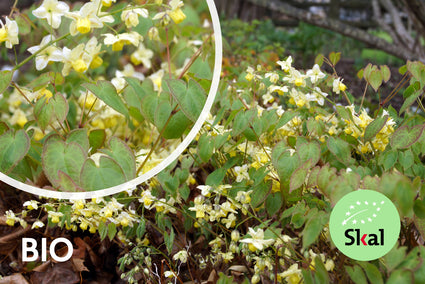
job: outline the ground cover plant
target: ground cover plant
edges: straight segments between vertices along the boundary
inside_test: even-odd
[[[25,195],[5,198],[14,190],[5,188],[3,198],[7,211],[1,222],[14,228],[1,227],[6,232],[0,241],[4,245],[1,252],[5,257],[1,267],[5,278],[24,276],[36,282],[47,281],[61,276],[64,283],[98,281],[140,283],[267,283],[425,283],[423,263],[424,256],[425,212],[423,181],[425,177],[423,158],[425,151],[423,94],[425,82],[425,64],[410,60],[398,70],[402,78],[391,93],[383,93],[382,88],[394,73],[386,66],[367,65],[359,72],[366,89],[377,94],[381,101],[373,112],[364,108],[367,93],[353,94],[337,70],[341,54],[336,52],[316,57],[316,62],[304,70],[294,67],[299,58],[270,50],[261,53],[235,53],[227,49],[223,63],[222,80],[213,110],[201,132],[179,159],[150,181],[117,195],[89,200],[62,201]],[[336,202],[344,195],[358,189],[376,190],[384,194],[394,202],[400,214],[401,231],[398,243],[387,255],[375,261],[363,262],[350,259],[339,252],[331,242],[328,229],[329,215]],[[71,260],[66,263],[41,262],[23,263],[19,260],[19,237],[30,235],[37,238],[64,236],[72,240],[77,248]],[[403,97],[403,103],[397,110],[391,106],[394,96]],[[24,199],[24,210],[10,204]]]
[[[48,0],[21,12],[13,9],[2,25],[3,58],[11,64],[10,70],[2,71],[1,91],[3,95],[0,102],[2,112],[1,121],[0,156],[2,160],[0,170],[15,179],[53,190],[68,191],[93,191],[121,184],[147,172],[166,157],[179,143],[199,116],[211,84],[214,54],[212,27],[205,0],[192,5],[177,1],[164,2],[144,1],[135,2],[97,1],[69,5],[63,1]]]

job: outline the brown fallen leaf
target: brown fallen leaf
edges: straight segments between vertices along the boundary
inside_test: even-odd
[[[51,266],[44,272],[36,272],[31,275],[31,279],[32,283],[43,284],[57,283],[64,284],[73,284],[80,283],[79,273],[75,272],[71,261],[67,261],[62,263],[57,263]]]
[[[14,275],[7,276],[0,279],[0,284],[29,284],[29,283],[24,277],[22,274],[12,274]]]
[[[72,258],[72,262],[74,267],[74,269],[76,272],[89,271],[89,270],[84,264],[84,259],[76,258]]]
[[[49,268],[51,261],[49,260],[36,267],[31,271],[38,272],[44,272]]]

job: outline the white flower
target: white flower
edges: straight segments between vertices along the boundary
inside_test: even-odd
[[[200,185],[196,187],[201,190],[201,194],[206,197],[209,197],[211,195],[212,187],[208,185]]]
[[[138,65],[142,63],[143,65],[144,66],[149,69],[152,67],[151,60],[154,54],[152,50],[148,49],[146,49],[143,43],[140,43],[137,50],[131,54],[131,62],[136,65]]]
[[[129,5],[121,14],[121,20],[125,22],[127,28],[135,27],[139,24],[139,20],[138,17],[141,16],[145,18],[149,16],[148,10],[143,8],[133,8]]]
[[[262,250],[266,247],[271,245],[275,242],[274,241],[273,239],[264,239],[264,233],[263,229],[259,228],[258,228],[256,232],[253,228],[249,227],[249,234],[253,237],[240,240],[240,242],[251,244],[258,250]]]
[[[279,80],[279,75],[275,72],[270,72],[265,74],[265,78],[269,78],[270,82],[274,84]]]
[[[66,14],[69,10],[69,6],[64,2],[55,0],[44,0],[41,6],[36,9],[32,12],[35,17],[42,19],[46,19],[49,25],[56,29],[60,26],[61,22],[61,17]]]
[[[250,180],[249,176],[248,171],[249,168],[247,164],[244,165],[240,167],[240,166],[233,167],[236,174],[236,180],[237,182],[241,182],[244,179]]]
[[[113,17],[109,15],[105,16],[100,12],[98,13],[99,6],[100,4],[98,0],[93,2],[89,2],[83,5],[78,12],[68,12],[65,16],[73,20],[70,25],[70,31],[71,35],[75,35],[79,32],[83,34],[90,32],[92,28],[103,28],[103,22],[111,23],[114,21]]]
[[[30,210],[34,210],[38,209],[38,202],[34,200],[30,200],[32,201],[28,201],[24,202],[23,206],[27,207]]]
[[[333,91],[337,94],[341,93],[339,92],[341,91],[345,91],[347,87],[346,86],[346,85],[342,83],[343,79],[339,78],[338,78],[333,81]]]
[[[55,40],[54,36],[50,35],[44,36],[41,42],[40,45],[35,46],[28,48],[28,51],[33,54],[37,52],[45,46],[50,45],[47,47],[37,55],[35,60],[36,64],[36,68],[37,70],[41,70],[45,68],[49,62],[53,62],[54,61],[59,62],[63,60],[63,58],[62,51],[55,46],[57,45],[53,44],[49,45],[51,41]]]
[[[12,46],[18,44],[19,40],[18,36],[19,30],[18,26],[16,22],[11,20],[6,16],[5,20],[5,24],[0,20],[1,27],[0,30],[0,43],[4,41],[7,48],[12,48]]]
[[[277,61],[277,64],[281,66],[282,70],[286,72],[290,72],[289,71],[291,68],[292,61],[293,61],[291,56],[290,56],[284,61]]]
[[[44,223],[38,220],[34,222],[31,228],[32,229],[40,228],[44,227]]]
[[[312,69],[308,70],[306,74],[310,79],[313,84],[314,84],[320,79],[324,78],[325,76],[325,74],[323,72],[322,73],[318,64],[315,64]]]
[[[185,263],[187,262],[188,254],[186,250],[182,250],[178,252],[173,256],[174,261],[175,260],[179,260],[180,262]]]
[[[142,36],[136,32],[132,32],[128,33],[124,33],[116,35],[108,33],[109,34],[103,34],[104,37],[105,35],[104,44],[107,45],[112,45],[112,50],[114,51],[118,51],[122,50],[123,46],[126,45],[131,44],[137,47],[139,44],[140,40],[144,40]]]
[[[175,278],[176,276],[174,272],[169,271],[165,271],[164,274],[165,277],[168,278]]]
[[[162,89],[162,79],[165,73],[163,69],[160,69],[160,70],[150,75],[149,77],[152,81],[154,86],[154,90],[160,92]]]

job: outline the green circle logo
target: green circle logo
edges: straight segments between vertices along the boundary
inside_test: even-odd
[[[377,259],[383,256],[391,250],[397,241],[400,231],[400,218],[397,210],[393,203],[384,195],[378,192],[369,190],[357,190],[346,195],[338,201],[331,213],[329,225],[331,238],[338,249],[347,256],[355,260],[366,261]]]

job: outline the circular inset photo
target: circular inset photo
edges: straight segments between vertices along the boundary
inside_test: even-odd
[[[217,12],[213,0],[158,1],[150,0],[127,1],[99,0],[82,2],[47,0],[39,1],[25,13],[13,13],[2,22],[0,40],[5,44],[0,82],[0,180],[21,190],[42,196],[64,199],[80,199],[105,196],[133,188],[155,175],[176,159],[194,138],[205,120],[213,103],[218,86],[221,69],[222,50],[221,33]]]

